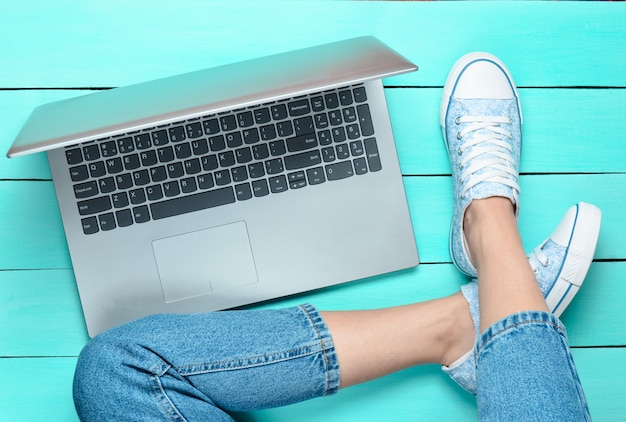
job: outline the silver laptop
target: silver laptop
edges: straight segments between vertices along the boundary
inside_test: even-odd
[[[31,115],[9,151],[11,157],[47,150],[49,161],[88,331],[91,336],[111,327],[149,314],[204,312],[231,308],[415,266],[419,261],[382,84],[381,78],[416,70],[416,66],[373,37],[362,37],[91,94],[40,106]]]

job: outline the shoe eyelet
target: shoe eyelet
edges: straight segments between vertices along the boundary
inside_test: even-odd
[[[537,275],[539,271],[538,268],[533,268],[533,271],[534,275]]]
[[[462,151],[460,147],[457,149],[457,152],[460,157],[462,155]]]
[[[545,268],[546,267],[550,264],[550,259],[548,258],[546,258],[545,262],[542,262],[542,264]]]
[[[460,117],[456,117],[454,121],[456,125],[460,125]]]
[[[461,134],[462,133],[458,132],[456,137],[457,137],[458,140],[461,140],[462,139]]]

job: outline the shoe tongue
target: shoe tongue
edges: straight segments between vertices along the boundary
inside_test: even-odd
[[[465,115],[478,116],[510,116],[515,112],[511,107],[516,105],[515,98],[507,99],[455,99],[461,107]]]

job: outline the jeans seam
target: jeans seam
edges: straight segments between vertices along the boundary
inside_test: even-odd
[[[331,382],[330,377],[330,360],[327,354],[326,347],[326,343],[325,345],[324,339],[316,323],[310,314],[308,309],[304,306],[299,306],[304,312],[308,318],[312,325],[317,335],[320,342],[322,352],[324,359],[326,371],[326,384],[325,395],[327,395],[330,389]]]
[[[171,400],[165,391],[163,387],[161,382],[160,375],[155,373],[148,377],[155,383],[152,385],[154,393],[156,397],[157,401],[163,409],[168,418],[172,421],[179,421],[186,422],[187,420],[180,412],[175,405]],[[162,373],[164,374],[168,371],[167,370]]]

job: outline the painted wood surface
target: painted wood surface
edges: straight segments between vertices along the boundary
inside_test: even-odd
[[[510,69],[520,90],[525,121],[522,166],[520,228],[528,251],[545,238],[568,206],[583,199],[603,209],[603,224],[595,260],[580,294],[563,316],[595,421],[621,421],[626,414],[626,320],[622,310],[626,292],[626,138],[622,123],[626,99],[626,5],[610,3],[528,2],[455,3],[307,1],[210,1],[194,0],[147,2],[58,0],[54,2],[3,2],[0,6],[0,151],[6,151],[33,107],[42,103],[145,80],[361,35],[375,35],[421,66],[414,74],[384,80],[418,246],[423,263],[418,268],[343,285],[258,306],[275,307],[310,301],[325,309],[353,309],[389,306],[438,297],[456,291],[465,280],[451,265],[448,250],[448,232],[452,209],[450,170],[438,123],[439,97],[449,68],[460,55],[482,49],[498,55]],[[44,154],[8,160],[0,157],[0,375],[0,421],[76,421],[71,398],[71,382],[76,358],[87,338],[48,166]],[[328,420],[333,421],[476,420],[474,399],[462,391],[435,366],[415,368],[339,392],[338,396],[274,410],[235,416],[240,421]]]

